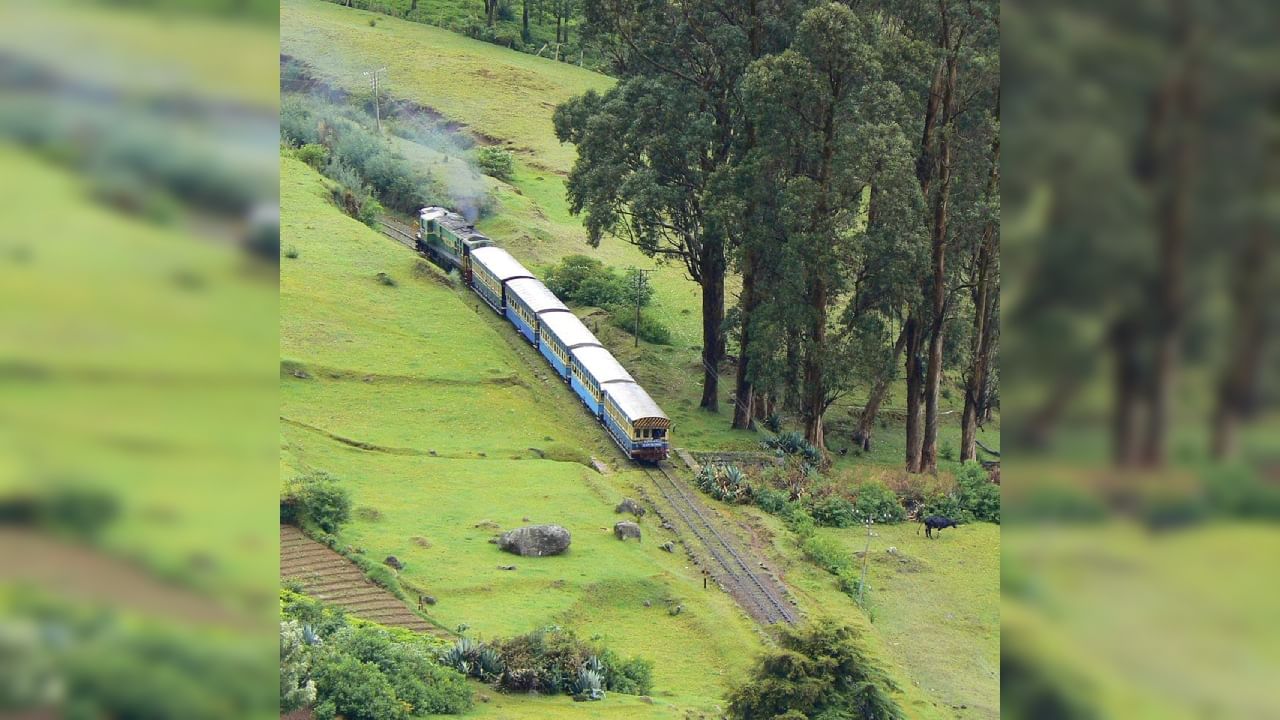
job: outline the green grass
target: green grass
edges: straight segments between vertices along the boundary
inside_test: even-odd
[[[123,513],[102,538],[103,548],[196,588],[219,602],[274,613],[273,597],[262,582],[276,574],[275,536],[270,517],[271,487],[257,487],[250,479],[262,476],[264,447],[269,451],[275,400],[271,367],[262,365],[262,351],[274,347],[275,288],[269,277],[256,276],[234,247],[196,242],[172,230],[144,224],[96,205],[83,179],[54,168],[24,152],[0,145],[0,191],[10,202],[0,249],[0,384],[0,492],[61,481],[106,490],[118,498]],[[175,281],[186,274],[202,279],[195,289]]]
[[[1010,591],[1004,607],[1005,627],[1055,674],[1082,677],[1066,689],[1095,708],[1106,718],[1264,717],[1275,708],[1274,669],[1280,661],[1280,634],[1274,621],[1276,581],[1272,568],[1280,545],[1280,532],[1264,523],[1215,523],[1157,536],[1130,524],[1118,521],[1096,526],[1039,528],[1010,526],[1006,533],[1005,574]]]
[[[758,633],[725,593],[703,590],[699,573],[681,556],[658,548],[670,536],[648,515],[643,543],[622,543],[612,538],[613,506],[645,479],[630,472],[601,476],[582,463],[593,454],[613,460],[619,456],[564,385],[553,379],[524,341],[487,309],[476,310],[474,297],[432,279],[409,280],[417,257],[331,207],[319,176],[296,160],[281,162],[284,243],[299,248],[299,258],[282,260],[280,344],[286,360],[281,373],[281,470],[286,476],[317,468],[337,476],[352,490],[355,506],[378,508],[380,520],[354,519],[341,538],[377,559],[393,553],[406,564],[401,577],[439,598],[430,614],[447,627],[470,625],[469,634],[490,638],[515,634],[553,623],[569,627],[624,654],[655,660],[654,705],[617,695],[601,706],[615,717],[677,717],[686,709],[708,712],[718,703],[729,681],[739,679],[762,644]],[[521,558],[503,553],[486,541],[496,532],[484,522],[509,530],[526,519],[563,524],[575,536],[571,551],[560,558]],[[480,705],[480,716],[535,717],[548,706],[595,716],[564,698],[527,700],[488,693],[496,699]],[[380,270],[402,280],[396,289],[377,285],[371,278]],[[687,606],[675,617],[665,610],[671,598]],[[366,450],[335,440],[334,436],[365,444]]]

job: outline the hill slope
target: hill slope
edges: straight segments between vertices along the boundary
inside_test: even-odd
[[[300,162],[282,161],[282,219],[286,242],[298,248],[298,258],[284,260],[281,272],[281,402],[282,472],[325,470],[352,490],[358,515],[342,533],[342,540],[376,553],[396,555],[405,565],[402,576],[440,599],[431,613],[447,626],[468,625],[470,634],[494,638],[557,623],[599,640],[621,653],[655,661],[655,704],[613,695],[604,706],[621,717],[675,717],[685,709],[708,711],[718,703],[727,681],[741,677],[762,643],[752,624],[724,592],[703,589],[700,574],[682,557],[657,547],[668,538],[651,513],[642,520],[644,543],[621,543],[610,534],[614,505],[645,479],[626,472],[602,476],[584,464],[592,452],[611,452],[604,437],[564,386],[546,378],[531,351],[500,320],[460,291],[454,290],[413,254],[345,216],[327,202],[320,177]],[[556,522],[573,532],[573,548],[565,556],[538,559],[507,556],[486,540],[497,532],[530,522]],[[400,283],[392,288],[375,281],[376,272],[386,272]],[[562,711],[593,714],[564,698]],[[678,604],[684,611],[672,616],[667,608]],[[508,713],[517,699],[503,698]]]

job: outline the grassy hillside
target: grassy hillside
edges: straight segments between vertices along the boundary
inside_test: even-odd
[[[242,254],[230,247],[195,242],[182,234],[115,213],[94,203],[88,182],[21,151],[0,144],[0,191],[10,202],[0,243],[0,320],[7,330],[0,336],[0,457],[0,494],[63,483],[105,491],[118,500],[122,514],[101,539],[104,548],[233,605],[273,612],[273,597],[262,592],[262,580],[275,574],[274,534],[270,530],[270,490],[240,481],[229,494],[227,478],[250,478],[262,469],[263,438],[271,435],[270,417],[275,400],[269,365],[263,374],[261,350],[273,344],[275,291],[269,277],[253,277]],[[50,218],[57,218],[57,232],[50,232]]]
[[[328,202],[321,178],[296,160],[282,161],[283,232],[299,257],[281,261],[281,458],[283,474],[322,469],[340,478],[352,491],[358,513],[341,538],[379,560],[392,553],[406,564],[401,577],[439,598],[431,614],[447,626],[469,625],[468,633],[489,639],[558,623],[623,653],[655,661],[654,704],[612,694],[603,706],[584,707],[565,698],[496,698],[477,712],[502,717],[540,717],[550,705],[567,716],[680,717],[685,709],[711,711],[729,679],[740,678],[762,642],[755,628],[723,592],[702,590],[701,575],[681,556],[658,549],[668,537],[652,514],[643,519],[644,543],[622,543],[612,538],[613,506],[641,480],[628,472],[602,476],[586,465],[590,455],[615,452],[566,388],[552,379],[528,346],[471,296],[453,288],[414,255],[342,214]],[[574,545],[566,556],[537,559],[508,556],[486,541],[498,531],[526,523],[561,523],[573,533]],[[389,288],[374,279],[384,271],[399,283]],[[684,604],[684,613],[669,615],[671,602]]]

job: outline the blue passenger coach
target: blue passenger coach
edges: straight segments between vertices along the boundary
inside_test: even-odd
[[[570,312],[567,306],[562,302],[539,280],[532,278],[512,279],[506,283],[507,289],[506,316],[530,343],[537,345],[541,318],[553,314]]]
[[[473,274],[472,288],[499,314],[506,315],[506,286],[509,281],[521,278],[531,278],[535,277],[509,254],[501,248],[490,246],[476,249],[470,252]]]
[[[606,384],[616,382],[634,382],[634,379],[612,355],[607,349],[597,346],[584,346],[571,351],[571,386],[591,411],[593,415],[600,417],[603,412],[603,388]]]
[[[538,341],[539,350],[565,382],[570,381],[571,351],[576,349],[589,346],[600,347],[603,346],[584,324],[571,312],[562,313],[556,312],[542,315]]]

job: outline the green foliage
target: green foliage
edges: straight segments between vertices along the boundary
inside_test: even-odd
[[[764,448],[774,450],[780,454],[797,456],[812,464],[817,464],[821,459],[821,454],[819,450],[805,439],[804,434],[797,431],[786,431],[765,439],[760,443]]]
[[[899,720],[905,717],[889,693],[897,689],[863,644],[853,628],[825,619],[800,628],[783,627],[780,634],[778,649],[767,653],[760,658],[750,678],[729,693],[728,717],[734,720],[754,720],[758,718],[861,718],[868,720]]]
[[[973,514],[963,506],[957,493],[936,493],[927,497],[919,513],[920,518],[937,515],[951,518],[961,522],[970,522],[974,520]]]
[[[295,259],[299,257],[299,251],[295,246],[291,246],[286,249],[284,254],[286,258]]]
[[[638,282],[634,273],[620,274],[607,267],[600,260],[584,255],[579,254],[566,257],[545,272],[544,282],[560,299],[580,305],[611,309],[625,307],[634,307],[638,299],[642,308],[648,306],[652,299],[653,289],[646,283]]]
[[[410,215],[426,205],[451,203],[446,189],[431,173],[413,165],[372,129],[366,113],[353,107],[334,107],[314,98],[288,94],[281,102],[280,129],[282,141],[299,147],[294,153],[338,183],[334,201],[350,215],[373,227],[382,209],[380,204]]]
[[[557,626],[552,626],[494,644],[501,658],[503,670],[497,684],[504,692],[584,695],[591,699],[601,699],[605,689],[623,693],[648,692],[651,688],[652,664],[638,659],[623,660],[610,652],[579,640],[573,632]]]
[[[738,467],[731,465],[708,464],[696,475],[696,482],[701,490],[718,500],[731,503],[746,502],[751,499],[752,487],[747,483],[745,474]]]
[[[409,631],[385,628],[366,621],[349,621],[341,610],[289,591],[281,591],[281,615],[291,627],[300,626],[304,638],[310,637],[308,653],[315,693],[317,716],[339,715],[354,720],[401,719],[429,714],[459,714],[472,708],[472,693],[463,675],[437,662],[428,638]]]
[[[955,476],[959,489],[959,503],[977,520],[996,523],[1000,523],[1001,511],[1000,487],[991,482],[987,473],[980,463],[971,460],[965,462]]]
[[[634,335],[638,335],[641,340],[658,345],[670,345],[672,341],[672,334],[669,328],[647,312],[642,311],[639,317],[639,323],[637,331],[637,319],[633,311],[629,312],[623,307],[619,306],[614,308],[611,317],[611,322],[614,326]]]
[[[325,145],[318,143],[307,143],[298,148],[294,152],[294,156],[298,159],[315,169],[320,170],[327,164],[329,157],[329,149]]]
[[[854,563],[852,557],[837,540],[828,537],[813,535],[802,542],[801,549],[808,558],[827,571],[837,575],[852,568]]]
[[[788,501],[787,494],[783,492],[767,486],[753,486],[753,496],[755,505],[766,512],[773,514],[780,514],[786,510]]]
[[[280,521],[303,526],[311,524],[328,533],[336,533],[341,525],[351,517],[351,501],[349,493],[335,478],[321,471],[295,477],[286,487],[280,501]]]
[[[289,620],[280,622],[280,710],[282,714],[313,702],[316,696],[315,682],[310,678],[310,653],[301,624],[296,620]]]
[[[814,504],[811,511],[814,519],[820,526],[842,528],[852,527],[860,522],[852,504],[844,498],[838,495],[829,497]]]
[[[854,511],[858,522],[870,521],[887,524],[902,522],[905,518],[906,514],[899,497],[882,483],[877,481],[868,481],[859,486]]]
[[[514,160],[511,152],[499,147],[480,147],[476,153],[476,164],[484,174],[501,180],[508,181],[512,180],[514,176]]]

